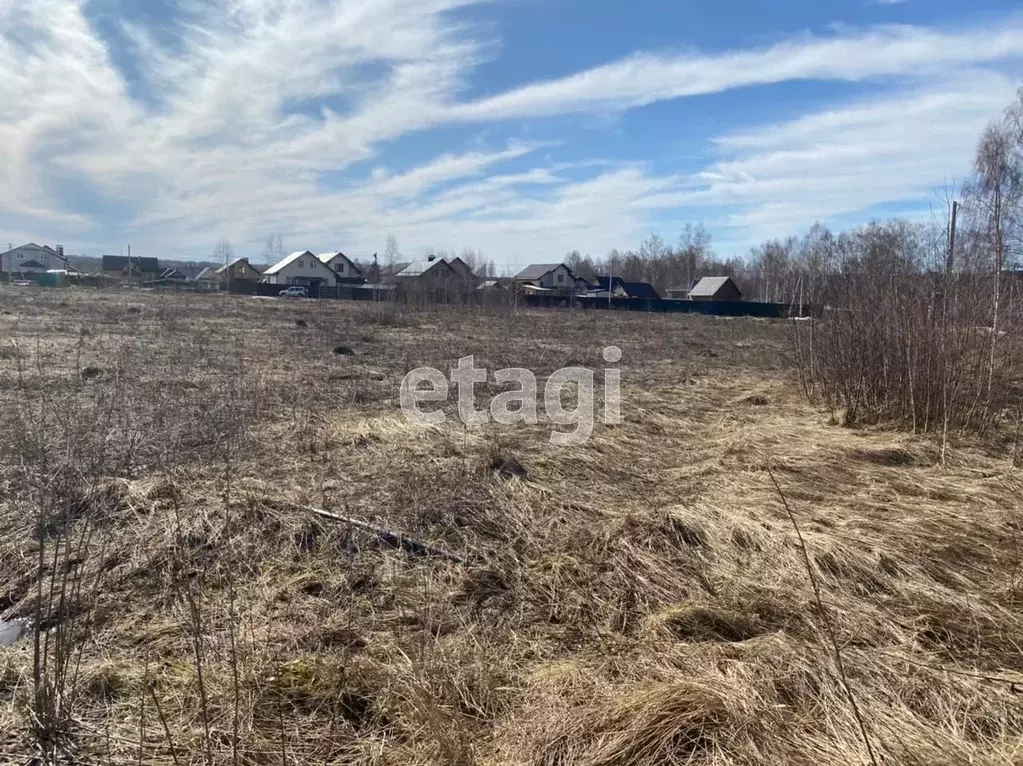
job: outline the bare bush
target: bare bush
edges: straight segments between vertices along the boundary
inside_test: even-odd
[[[928,254],[921,242],[924,231],[900,222],[866,228],[844,239],[840,273],[833,279],[837,303],[822,320],[797,323],[796,341],[801,379],[806,395],[839,411],[846,424],[885,422],[900,424],[916,432],[952,430],[982,432],[1014,405],[1020,370],[1016,361],[1019,349],[1015,338],[1020,325],[1019,305],[1014,284],[1001,284],[997,293],[992,292],[992,277],[969,269],[948,273],[928,268]],[[994,295],[1002,308],[999,328],[992,327]]]
[[[1020,271],[1013,269],[1023,229],[1023,139],[1017,105],[989,126],[980,138],[975,164],[976,176],[966,187],[961,217],[956,202],[945,231],[930,231],[901,222],[875,224],[838,239],[839,271],[832,278],[833,309],[824,320],[797,327],[796,342],[801,383],[808,397],[841,411],[845,423],[892,422],[920,431],[984,433],[1003,419],[1018,424],[1020,383],[1023,373],[1018,340],[1023,324],[1020,301]]]

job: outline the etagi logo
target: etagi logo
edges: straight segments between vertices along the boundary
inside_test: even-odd
[[[467,425],[482,425],[492,420],[503,425],[514,425],[518,423],[537,424],[539,402],[536,376],[526,368],[508,368],[495,371],[494,380],[498,385],[517,384],[518,388],[497,394],[492,400],[488,409],[476,409],[475,384],[488,381],[488,370],[474,366],[474,356],[459,358],[458,365],[450,370],[450,382],[457,391],[457,409],[460,420]],[[554,425],[570,427],[569,431],[552,431],[550,442],[558,446],[578,446],[591,436],[594,423],[594,370],[581,367],[567,367],[556,370],[547,380],[544,388],[543,407],[548,420]],[[406,417],[415,423],[436,425],[445,421],[446,416],[442,408],[424,412],[419,405],[428,402],[445,402],[449,400],[450,388],[449,381],[441,371],[429,366],[411,370],[403,379],[400,389],[400,405]],[[603,374],[603,423],[620,424],[620,393],[621,373],[620,369],[604,369]],[[617,364],[622,359],[622,350],[611,345],[603,350],[603,359],[610,364]],[[566,408],[562,398],[566,390],[574,395],[574,408]]]

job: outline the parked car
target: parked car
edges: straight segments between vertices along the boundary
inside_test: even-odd
[[[303,298],[308,297],[308,291],[306,287],[302,286],[291,286],[279,292],[279,296],[284,297],[298,297]]]

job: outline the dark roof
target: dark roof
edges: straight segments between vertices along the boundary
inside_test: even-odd
[[[699,280],[690,291],[690,297],[699,297],[710,298],[716,296],[719,291],[730,281],[737,291],[741,294],[737,286],[735,286],[730,277],[724,276],[717,277],[705,277]]]
[[[622,286],[626,293],[632,298],[660,299],[660,296],[651,284],[644,282],[623,282]]]
[[[534,280],[539,279],[549,272],[561,266],[566,266],[562,263],[554,263],[552,264],[532,264],[528,266],[515,277],[519,280]]]
[[[131,270],[144,273],[149,273],[158,275],[161,271],[157,257],[142,257],[130,256]],[[129,257],[125,256],[102,255],[102,271],[128,271]]]
[[[644,282],[626,282],[621,277],[598,276],[597,279],[598,289],[606,294],[609,289],[609,283],[612,291],[616,290],[620,288],[631,298],[660,299],[660,296],[651,284]]]
[[[459,257],[455,257],[455,258],[448,260],[449,265],[463,278],[474,278],[475,275],[470,267]]]

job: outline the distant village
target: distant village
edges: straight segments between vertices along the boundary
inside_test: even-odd
[[[650,310],[772,316],[784,313],[788,308],[756,309],[776,304],[754,304],[744,301],[740,287],[728,276],[709,276],[660,294],[650,283],[630,281],[611,275],[581,275],[564,263],[531,264],[513,277],[479,278],[462,258],[429,256],[413,262],[360,264],[340,251],[316,254],[297,250],[261,271],[244,256],[188,274],[183,266],[163,264],[155,256],[103,255],[97,269],[77,268],[71,258],[65,257],[63,248],[29,243],[0,254],[0,273],[5,281],[54,287],[76,284],[102,286],[129,285],[159,289],[217,291],[272,297],[287,296],[360,300],[421,300],[441,302],[481,302],[522,301],[525,305],[641,308]],[[699,307],[685,304],[704,303]]]

